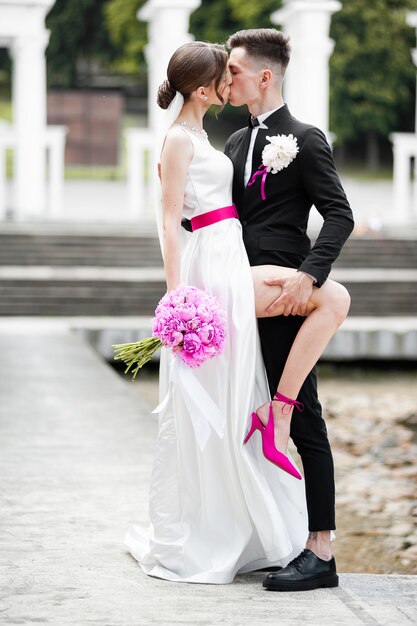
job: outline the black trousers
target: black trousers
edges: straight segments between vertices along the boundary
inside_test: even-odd
[[[291,436],[302,460],[305,478],[306,496],[310,531],[329,530],[335,529],[335,493],[333,457],[328,439],[326,426],[322,416],[322,410],[317,393],[317,377],[314,369],[305,380],[297,399],[304,404],[304,411],[300,412],[294,407],[291,425]],[[260,318],[258,322],[262,349],[271,395],[275,393],[289,352],[295,337],[305,318],[296,316],[270,318]]]

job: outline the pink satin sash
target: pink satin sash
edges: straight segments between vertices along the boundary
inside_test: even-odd
[[[202,214],[196,216],[190,219],[191,223],[192,231],[208,226],[227,219],[234,218],[238,218],[238,213],[236,208],[234,204],[230,206],[224,207]]]

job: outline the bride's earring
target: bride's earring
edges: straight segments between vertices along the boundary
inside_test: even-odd
[[[204,95],[204,99],[205,101],[209,98],[208,97],[207,95]]]

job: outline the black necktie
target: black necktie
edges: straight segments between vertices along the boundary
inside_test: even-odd
[[[259,119],[250,114],[248,122],[249,127],[254,128],[255,128],[261,125],[260,124]]]

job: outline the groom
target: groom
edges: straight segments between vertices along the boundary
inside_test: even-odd
[[[240,216],[245,244],[251,265],[273,264],[299,269],[293,278],[268,283],[282,285],[283,291],[275,306],[286,304],[284,316],[259,319],[259,329],[263,353],[271,394],[275,392],[293,341],[303,321],[302,313],[315,285],[320,288],[327,278],[332,265],[353,228],[353,216],[334,165],[331,151],[323,133],[319,129],[296,120],[282,99],[282,84],[290,56],[289,39],[276,29],[252,29],[237,32],[228,39],[228,46],[231,50],[229,64],[232,79],[230,101],[233,106],[247,105],[251,115],[248,127],[235,132],[227,141],[225,151],[234,164],[233,199]],[[338,586],[336,568],[331,548],[330,531],[335,529],[335,499],[333,459],[317,393],[316,375],[314,369],[305,381],[298,398],[306,407],[302,413],[294,409],[291,425],[291,435],[303,462],[310,531],[305,550],[284,568],[267,576],[263,584],[268,590],[287,591],[312,589],[324,586]],[[256,176],[252,185],[247,184],[262,163],[262,152],[270,137],[278,134],[287,136],[291,134],[298,140],[299,152],[289,166],[275,174],[269,173],[262,185],[262,175]],[[313,203],[325,221],[312,249],[306,231],[310,211]]]

